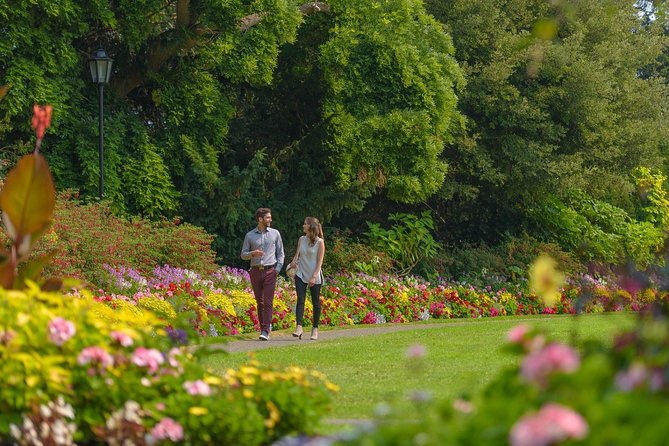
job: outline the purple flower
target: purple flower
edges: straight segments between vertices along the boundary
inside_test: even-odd
[[[629,392],[641,386],[645,382],[649,374],[644,364],[636,363],[629,367],[629,370],[618,372],[615,377],[615,381],[616,387],[625,392]]]
[[[76,332],[75,325],[71,322],[60,317],[56,317],[49,322],[48,327],[48,336],[50,341],[56,345],[61,346],[68,340],[73,337]]]
[[[188,337],[186,331],[179,329],[174,329],[168,328],[167,331],[168,336],[173,344],[177,345],[186,344],[188,340]]]
[[[173,419],[167,417],[162,419],[157,425],[155,425],[151,431],[151,434],[158,440],[164,440],[168,439],[174,442],[179,441],[183,439],[183,429],[181,425]]]
[[[189,270],[181,268],[172,267],[168,265],[157,266],[153,271],[153,278],[149,281],[151,286],[162,285],[170,283],[179,284],[177,283],[189,282],[191,283],[200,281],[201,279],[200,275]]]

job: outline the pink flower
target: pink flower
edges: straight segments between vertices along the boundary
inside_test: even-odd
[[[559,404],[553,403],[546,403],[538,413],[547,423],[553,423],[558,426],[567,437],[579,440],[585,438],[588,432],[588,425],[584,418],[577,412],[569,408]]]
[[[119,331],[113,331],[110,335],[113,341],[120,345],[124,347],[127,347],[133,345],[133,339],[127,334],[123,332]]]
[[[168,417],[161,420],[157,425],[155,425],[151,431],[151,434],[158,440],[163,440],[168,439],[174,442],[179,441],[183,439],[183,428],[179,423]]]
[[[588,425],[580,414],[567,407],[553,403],[548,403],[543,406],[538,413],[524,416],[514,424],[509,435],[510,446],[547,446],[561,442],[568,439],[574,439],[579,440],[585,438],[588,432]]]
[[[77,360],[78,364],[83,365],[90,364],[94,365],[98,365],[102,368],[106,368],[112,366],[114,362],[112,357],[107,351],[100,347],[96,346],[91,346],[83,349],[78,356]]]
[[[155,349],[147,349],[144,347],[138,347],[134,352],[132,358],[132,363],[140,367],[144,367],[148,368],[152,372],[156,372],[160,365],[164,363],[164,358],[161,352]]]
[[[181,357],[183,352],[179,349],[175,347],[168,352],[168,362],[172,367],[177,368],[181,365],[180,364],[178,358]]]
[[[514,327],[508,332],[507,337],[507,341],[513,344],[520,344],[524,342],[525,336],[529,333],[530,327],[524,324],[521,324]]]
[[[427,353],[427,349],[423,345],[419,344],[414,344],[407,349],[406,353],[406,357],[409,359],[421,359],[425,357]]]
[[[188,394],[193,395],[197,395],[208,396],[212,394],[211,389],[208,384],[201,380],[195,381],[186,381],[183,385],[184,389],[186,390]]]
[[[48,336],[50,341],[56,345],[61,346],[68,340],[73,337],[76,332],[75,325],[71,322],[60,317],[56,317],[49,322],[48,327]]]
[[[556,372],[569,373],[573,372],[580,366],[580,359],[578,353],[570,347],[562,344],[552,343],[540,349],[529,353],[525,358],[521,367],[521,375],[526,379],[537,383],[541,385],[545,385],[549,375]]]

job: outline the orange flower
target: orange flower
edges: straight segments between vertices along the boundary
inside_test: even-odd
[[[35,129],[37,137],[36,148],[39,149],[43,137],[46,129],[50,126],[51,119],[53,107],[49,105],[42,105],[34,104],[33,109],[32,128]]]

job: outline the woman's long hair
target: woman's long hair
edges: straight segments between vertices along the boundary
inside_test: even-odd
[[[318,237],[323,238],[322,226],[317,218],[313,217],[306,217],[304,222],[308,225],[307,234],[310,244],[311,245],[315,244]]]

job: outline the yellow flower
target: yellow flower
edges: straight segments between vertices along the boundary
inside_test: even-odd
[[[339,392],[340,388],[339,386],[329,381],[325,381],[325,385],[328,390],[334,393],[337,392]]]
[[[564,275],[556,269],[557,264],[555,260],[546,255],[540,255],[531,266],[529,273],[531,290],[541,298],[545,306],[550,307],[554,306],[561,296],[561,288],[564,283]]]
[[[272,429],[277,423],[280,419],[280,413],[278,409],[274,403],[270,401],[266,403],[269,413],[269,418],[265,420],[264,424],[268,429]]]
[[[205,303],[213,308],[220,310],[229,315],[236,317],[236,314],[232,299],[228,296],[221,294],[216,293],[205,296]]]
[[[248,399],[252,399],[254,396],[253,392],[249,389],[244,389],[243,392],[242,391],[244,397]]]
[[[203,407],[193,406],[195,407],[190,407],[188,411],[190,415],[199,416],[205,415],[208,413],[208,409],[204,407]]]
[[[222,379],[218,377],[209,375],[204,377],[204,382],[210,385],[219,386],[221,386],[223,383]]]

